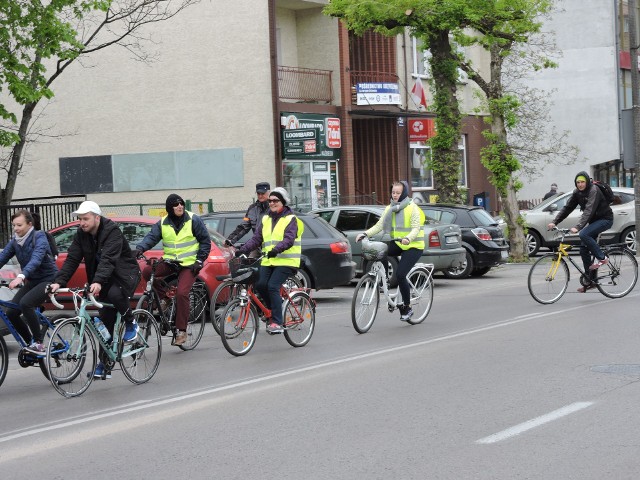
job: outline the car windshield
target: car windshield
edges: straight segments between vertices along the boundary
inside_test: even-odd
[[[474,209],[469,211],[470,216],[472,217],[475,223],[479,226],[493,226],[497,225],[497,221],[484,209]]]

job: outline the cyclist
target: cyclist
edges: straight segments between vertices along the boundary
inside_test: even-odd
[[[280,287],[289,277],[295,275],[296,269],[300,267],[301,257],[302,234],[304,229],[304,224],[299,220],[288,206],[290,199],[287,191],[281,187],[272,189],[268,197],[269,209],[268,214],[264,215],[252,238],[234,253],[238,257],[260,247],[265,254],[261,261],[258,278],[255,288],[264,300],[265,306],[271,310],[272,317],[266,328],[269,333],[276,334],[283,332],[282,301],[280,294]]]
[[[6,313],[18,332],[26,343],[30,343],[26,350],[36,354],[44,352],[46,348],[43,344],[43,335],[35,309],[47,299],[46,286],[52,282],[58,272],[53,256],[49,253],[49,245],[45,232],[35,229],[33,216],[28,210],[19,210],[12,215],[11,220],[14,233],[12,238],[0,254],[0,267],[4,265],[15,255],[23,271],[9,284],[9,288],[14,289],[22,285],[11,301],[20,305],[21,310],[7,309]],[[20,317],[22,312],[24,320]]]
[[[579,205],[582,212],[580,219],[576,225],[569,230],[573,233],[578,233],[581,241],[580,252],[585,270],[589,274],[591,279],[595,278],[595,270],[609,262],[598,245],[596,240],[599,234],[611,228],[613,224],[613,212],[599,188],[593,184],[587,172],[581,171],[576,176],[574,180],[576,187],[568,201],[547,228],[551,229],[561,222]],[[579,292],[583,293],[590,289],[595,288],[595,284],[591,281],[588,285],[578,288]],[[595,256],[595,261],[591,265],[591,255]]]
[[[261,182],[256,185],[257,200],[249,206],[244,217],[242,222],[229,235],[225,241],[225,245],[232,246],[248,232],[251,230],[255,233],[256,229],[262,218],[269,210],[268,198],[271,185],[267,182]],[[250,256],[259,256],[259,249],[252,251]]]
[[[207,229],[200,217],[186,210],[184,200],[178,195],[174,193],[168,196],[166,200],[166,207],[167,215],[154,225],[151,230],[136,247],[138,255],[148,250],[162,240],[164,248],[164,257],[177,261],[180,265],[176,295],[176,325],[177,333],[171,344],[177,346],[184,344],[188,338],[186,332],[190,307],[189,294],[197,276],[209,254],[211,247],[211,238]],[[156,267],[156,277],[161,278],[175,272],[168,264],[163,263]],[[148,281],[151,275],[152,268],[149,264],[143,270],[143,277]]]
[[[406,276],[422,255],[425,247],[423,226],[425,218],[423,211],[408,197],[409,189],[407,181],[397,181],[392,184],[390,204],[385,208],[382,216],[377,223],[365,232],[358,235],[355,241],[360,242],[365,236],[370,237],[382,231],[385,235],[389,234],[393,240],[388,242],[389,247],[388,255],[401,257],[398,263],[396,275],[403,303],[399,308],[401,321],[408,321],[413,314],[410,304],[410,285]],[[388,262],[385,257],[384,262],[385,270],[388,276]]]
[[[89,290],[98,300],[113,304],[114,308],[104,308],[99,310],[99,316],[113,337],[117,309],[125,323],[124,342],[134,340],[138,331],[138,326],[131,311],[130,300],[140,280],[140,270],[134,254],[117,224],[103,216],[99,205],[92,201],[84,201],[73,214],[78,216],[80,225],[67,252],[67,257],[49,290],[53,292],[66,285],[84,259]],[[104,362],[98,362],[93,378],[111,378],[110,372],[105,370]],[[104,359],[103,353],[100,358]]]

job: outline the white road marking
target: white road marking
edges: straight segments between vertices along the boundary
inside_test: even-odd
[[[298,374],[396,352],[441,342],[509,326],[528,321],[556,315],[563,315],[568,312],[593,307],[593,303],[540,314],[534,317],[525,315],[481,327],[465,330],[411,344],[407,344],[341,358],[299,368],[247,379],[231,384],[188,393],[174,397],[163,398],[142,403],[138,405],[131,404],[113,408],[113,410],[64,420],[44,426],[24,429],[6,433],[0,436],[0,444],[8,442],[15,439],[61,429],[102,419],[139,411],[155,408],[189,399],[223,392]],[[614,299],[607,299],[595,303],[609,303]]]
[[[522,433],[550,422],[554,421],[571,414],[584,409],[594,404],[596,402],[577,402],[530,420],[497,433],[475,441],[479,444],[490,444],[499,442],[518,435]]]

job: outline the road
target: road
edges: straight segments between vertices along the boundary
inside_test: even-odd
[[[11,368],[0,390],[0,470],[3,479],[23,478],[72,479],[141,478],[242,479],[627,479],[638,478],[640,417],[634,410],[640,394],[640,326],[637,321],[640,289],[621,300],[608,300],[597,292],[578,294],[575,278],[567,294],[557,304],[545,306],[532,301],[526,287],[527,265],[507,265],[477,279],[459,281],[436,278],[434,308],[421,326],[404,325],[395,314],[381,310],[369,334],[357,335],[350,324],[351,286],[317,293],[317,330],[306,348],[293,349],[279,336],[271,337],[261,332],[254,348],[246,357],[230,357],[209,325],[202,343],[194,352],[181,352],[166,341],[159,371],[149,384],[134,386],[117,370],[111,380],[94,382],[81,398],[65,399],[56,393],[37,368],[22,369],[17,365],[13,343]]]

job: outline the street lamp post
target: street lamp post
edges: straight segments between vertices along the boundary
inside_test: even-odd
[[[633,142],[635,149],[634,167],[635,173],[634,185],[635,199],[635,214],[636,236],[636,255],[638,255],[637,238],[638,225],[640,225],[640,159],[639,155],[640,151],[640,80],[638,68],[638,41],[636,15],[637,15],[637,7],[636,0],[628,0],[628,11],[630,54],[631,83],[632,91]]]

